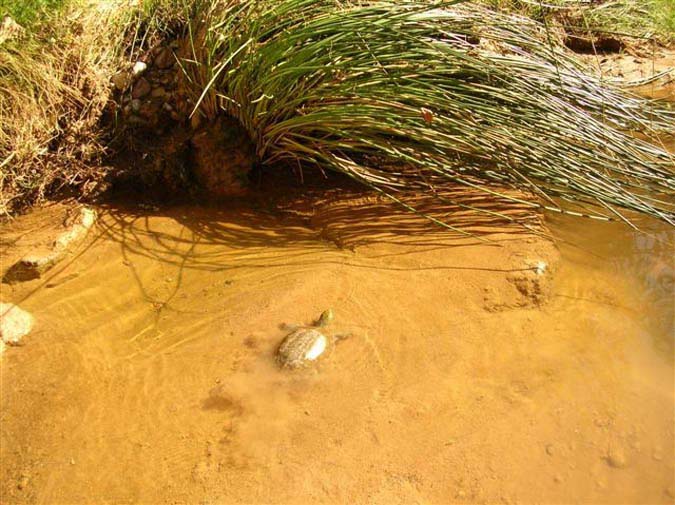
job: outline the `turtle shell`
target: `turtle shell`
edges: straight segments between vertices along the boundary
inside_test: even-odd
[[[277,360],[282,367],[294,369],[306,367],[316,361],[327,349],[329,342],[328,338],[315,328],[299,328],[287,335],[280,345],[277,352]]]

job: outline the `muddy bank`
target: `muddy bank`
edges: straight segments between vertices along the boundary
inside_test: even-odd
[[[584,60],[606,79],[620,85],[628,83],[638,84],[635,90],[645,96],[663,99],[671,101],[675,100],[675,52],[672,48],[668,49],[655,46],[644,45],[639,51],[636,50],[611,54],[585,55]]]
[[[379,199],[338,197],[287,203],[281,210],[245,205],[222,209],[180,207],[161,210],[99,209],[100,220],[72,261],[59,264],[42,279],[2,287],[2,300],[19,303],[37,317],[36,330],[21,348],[9,348],[1,360],[1,498],[2,503],[320,503],[336,502],[401,503],[671,503],[674,490],[672,314],[666,307],[674,268],[667,248],[655,248],[610,228],[595,228],[582,237],[564,221],[553,224],[573,245],[558,245],[520,229],[483,221],[480,240],[437,229],[415,215],[392,212]],[[352,333],[315,369],[292,374],[275,366],[274,353],[285,334],[280,323],[309,323],[328,306],[336,312],[331,331]],[[53,210],[24,217],[3,230],[3,254],[20,256]],[[588,246],[600,237],[613,247],[602,251]],[[539,261],[548,265],[544,276],[536,273]]]

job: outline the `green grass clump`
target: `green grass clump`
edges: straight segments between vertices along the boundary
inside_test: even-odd
[[[530,17],[541,22],[549,21],[558,23],[572,33],[615,35],[621,38],[634,39],[629,42],[638,42],[643,39],[650,39],[666,44],[675,42],[675,0],[605,0],[590,2],[582,0],[479,0],[480,2],[493,8]]]
[[[16,22],[25,28],[31,28],[35,24],[54,15],[54,14],[62,9],[68,0],[0,0],[0,19],[8,15]]]
[[[671,0],[652,0],[653,7],[651,15],[659,33],[662,33],[667,36],[670,42],[675,41],[675,1]]]
[[[559,210],[615,216],[620,208],[634,209],[673,223],[675,219],[672,197],[675,186],[674,162],[668,153],[631,135],[638,131],[650,135],[675,131],[675,115],[665,105],[624,94],[585,74],[549,37],[545,27],[531,19],[499,13],[470,3],[416,0],[341,2],[334,0],[243,0],[227,2],[211,1],[193,25],[194,57],[185,63],[200,113],[212,118],[222,110],[240,121],[256,144],[258,157],[266,163],[283,162],[340,171],[399,200],[400,190],[413,188],[432,193],[438,185],[451,181],[498,196],[492,183],[523,189],[540,196],[545,207]]]

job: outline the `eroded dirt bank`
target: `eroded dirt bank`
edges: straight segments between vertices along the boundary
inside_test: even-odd
[[[649,243],[618,227],[590,224],[586,236],[562,219],[553,223],[560,235],[575,244],[556,247],[548,240],[519,231],[491,229],[490,244],[444,232],[407,213],[389,219],[379,200],[359,199],[317,202],[312,209],[290,207],[281,215],[248,206],[225,210],[186,208],[134,212],[118,208],[99,209],[101,217],[88,244],[41,279],[2,288],[2,301],[16,302],[36,316],[36,328],[21,347],[8,348],[1,360],[0,502],[9,503],[670,503],[674,500],[672,284],[671,232],[662,231]],[[272,355],[284,335],[279,324],[309,322],[330,306],[337,316],[328,332],[351,332],[315,370],[290,374],[276,368]],[[61,211],[54,207],[22,218],[3,229],[3,268],[41,238],[35,231]],[[549,266],[541,277],[533,269],[540,260]],[[603,250],[588,247],[592,242],[608,244]]]

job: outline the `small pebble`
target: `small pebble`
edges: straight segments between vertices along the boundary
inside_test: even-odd
[[[550,456],[552,456],[555,452],[554,446],[552,444],[548,444],[546,447],[546,453]]]
[[[172,67],[175,61],[173,53],[169,48],[162,48],[159,52],[155,58],[154,63],[155,66],[160,69],[166,69]]]
[[[663,458],[663,451],[661,446],[656,446],[653,451],[652,456],[655,461],[661,461]]]
[[[147,65],[146,63],[141,61],[137,61],[134,65],[132,69],[132,72],[134,76],[140,75],[142,73],[147,69]]]
[[[34,317],[29,313],[12,304],[6,303],[0,303],[0,337],[3,342],[9,345],[18,345],[22,338],[30,332],[34,324]]]
[[[111,78],[112,84],[113,82],[114,87],[120,91],[122,91],[129,85],[130,81],[128,74],[125,72],[121,72],[115,75]]]
[[[151,97],[156,98],[161,98],[166,97],[167,93],[163,88],[159,87],[154,89],[153,89],[151,93]]]
[[[136,83],[133,88],[132,93],[132,98],[141,98],[147,95],[151,92],[152,88],[150,84],[146,79],[141,77]]]
[[[627,459],[625,454],[623,450],[619,447],[612,447],[609,451],[606,458],[607,463],[612,467],[618,469],[627,467]]]
[[[25,476],[21,476],[19,480],[18,479],[17,488],[20,490],[25,490],[27,487],[29,482],[29,478],[28,477],[24,475]]]

